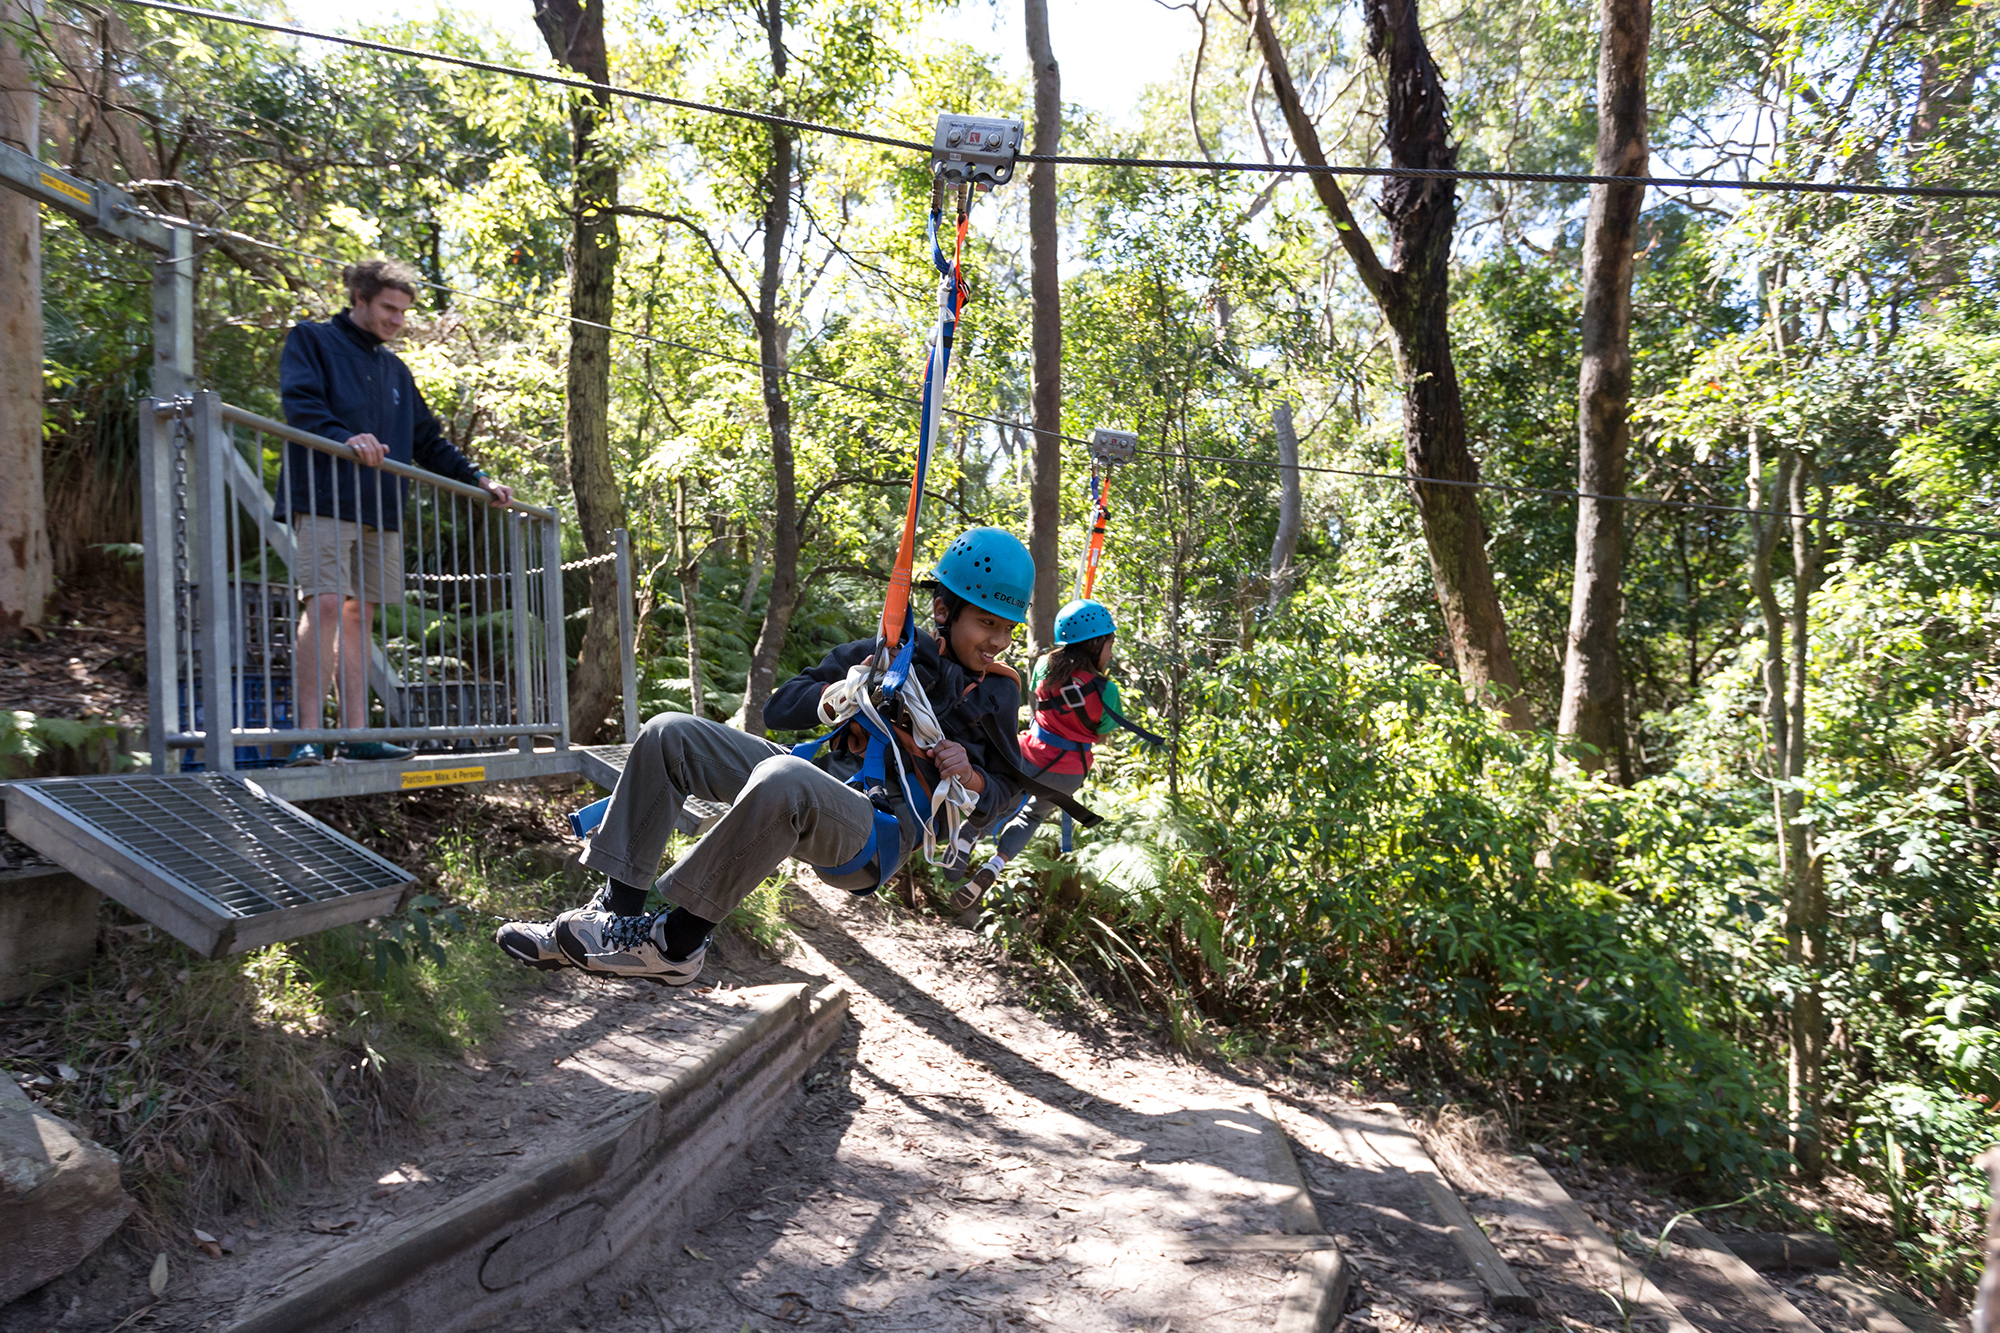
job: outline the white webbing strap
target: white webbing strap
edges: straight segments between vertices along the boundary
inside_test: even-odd
[[[828,727],[837,727],[860,715],[886,735],[895,735],[872,702],[873,659],[865,659],[850,669],[845,679],[828,685],[822,692],[818,706],[819,719]],[[929,812],[915,811],[924,832],[924,854],[929,864],[940,864],[939,844],[948,845],[956,835],[965,814],[977,804],[978,797],[955,777],[940,782],[933,790]],[[909,720],[912,740],[921,751],[931,752],[944,738],[929,697],[913,676],[899,695]],[[889,744],[906,794],[912,788],[901,745]],[[940,841],[937,828],[941,811],[945,822],[945,837]]]

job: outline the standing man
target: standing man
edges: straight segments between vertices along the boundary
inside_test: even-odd
[[[401,334],[420,280],[412,268],[394,261],[374,258],[342,271],[350,306],[325,322],[300,322],[288,335],[281,361],[281,389],[286,421],[294,427],[350,446],[365,466],[288,443],[278,490],[276,517],[291,524],[298,552],[294,575],[304,604],[296,638],[295,693],[301,725],[317,726],[329,682],[337,682],[341,728],[366,727],[371,607],[401,597],[405,577],[399,530],[408,483],[375,467],[386,457],[486,489],[497,506],[511,501],[512,488],[493,480],[447,440],[404,363],[384,345]],[[338,757],[361,760],[407,759],[410,748],[378,740],[337,746]],[[319,763],[325,756],[318,745],[301,745],[291,763]]]

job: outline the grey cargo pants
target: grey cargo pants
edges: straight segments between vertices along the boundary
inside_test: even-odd
[[[707,920],[719,922],[792,855],[816,866],[841,865],[860,853],[873,827],[874,808],[863,794],[773,742],[689,714],[663,713],[648,721],[632,747],[604,819],[580,857],[582,864],[628,883],[643,884],[654,877],[672,831],[695,831],[681,806],[688,795],[731,807],[657,882],[664,898]],[[915,841],[916,821],[899,803],[900,844],[880,876],[886,880]],[[864,889],[872,878],[864,872],[826,879],[837,887]]]
[[[1054,802],[1040,796],[1032,796],[1010,817],[995,836],[996,849],[1003,858],[1010,860],[1021,852],[1044,821],[1061,810]],[[1065,795],[1075,795],[1085,784],[1089,773],[1071,774],[1044,772],[1035,779],[1042,785]]]

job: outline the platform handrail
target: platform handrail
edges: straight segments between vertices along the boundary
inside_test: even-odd
[[[223,403],[220,407],[220,417],[225,424],[241,425],[354,463],[489,503],[493,497],[485,488],[446,477],[387,457],[376,464],[365,464],[350,446],[291,426],[281,421]],[[555,510],[511,500],[495,508],[555,522],[560,516]],[[172,415],[172,405],[164,405],[155,409],[163,415]]]
[[[268,769],[300,757],[298,746],[400,741],[427,751],[568,750],[561,517],[557,510],[514,501],[496,504],[491,491],[402,462],[365,463],[351,446],[223,402],[214,392],[150,402],[142,467],[146,504],[149,696],[154,771]],[[298,516],[325,512],[329,483],[338,491],[373,486],[377,510],[358,498],[337,503],[357,530],[395,533],[385,555],[362,540],[310,528],[312,548],[300,546]],[[329,605],[328,543],[341,543],[339,597],[366,605],[365,645],[351,642]],[[368,686],[382,712],[344,701],[337,721],[326,716],[327,696],[349,683],[347,651],[364,653]],[[308,458],[350,462],[355,476],[327,481],[327,463],[308,464]],[[281,456],[275,494],[266,467],[273,448]],[[338,635],[339,656],[325,653],[331,635]]]

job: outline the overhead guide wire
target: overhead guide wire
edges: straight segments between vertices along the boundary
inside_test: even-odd
[[[1531,495],[1568,500],[1584,499],[1742,516],[1823,519],[1848,525],[1932,534],[2000,539],[2000,530],[1950,527],[1906,521],[1840,517],[1640,496],[1587,492],[1498,482],[1460,480],[1309,464],[1286,465],[1278,461],[1233,455],[1199,454],[1140,448],[1136,455],[1273,469],[1291,467],[1300,472]],[[559,312],[419,279],[419,286],[533,316],[554,319],[684,351],[714,362],[763,369],[759,361],[697,344],[565,315]],[[218,236],[339,268],[351,262],[294,248],[229,229],[214,227],[140,207],[130,207],[121,211],[204,236]],[[908,406],[923,406],[922,398],[785,367],[779,375]],[[1027,422],[946,406],[945,413],[1018,431],[1049,435],[1065,443],[1090,450],[1094,442],[1059,432],[1041,432]]]
[[[1016,161],[1158,170],[1456,180],[1534,184],[1617,184],[1749,192],[1783,192],[1952,199],[2000,199],[2000,190],[1949,186],[1890,185],[1789,180],[1722,180],[1694,177],[1629,177],[1576,173],[1490,171],[1469,169],[1173,159],[1021,153]],[[840,127],[743,108],[684,99],[618,85],[238,15],[165,0],[119,0],[136,7],[407,58],[443,64],[658,105],[907,150],[928,157],[932,144]]]

